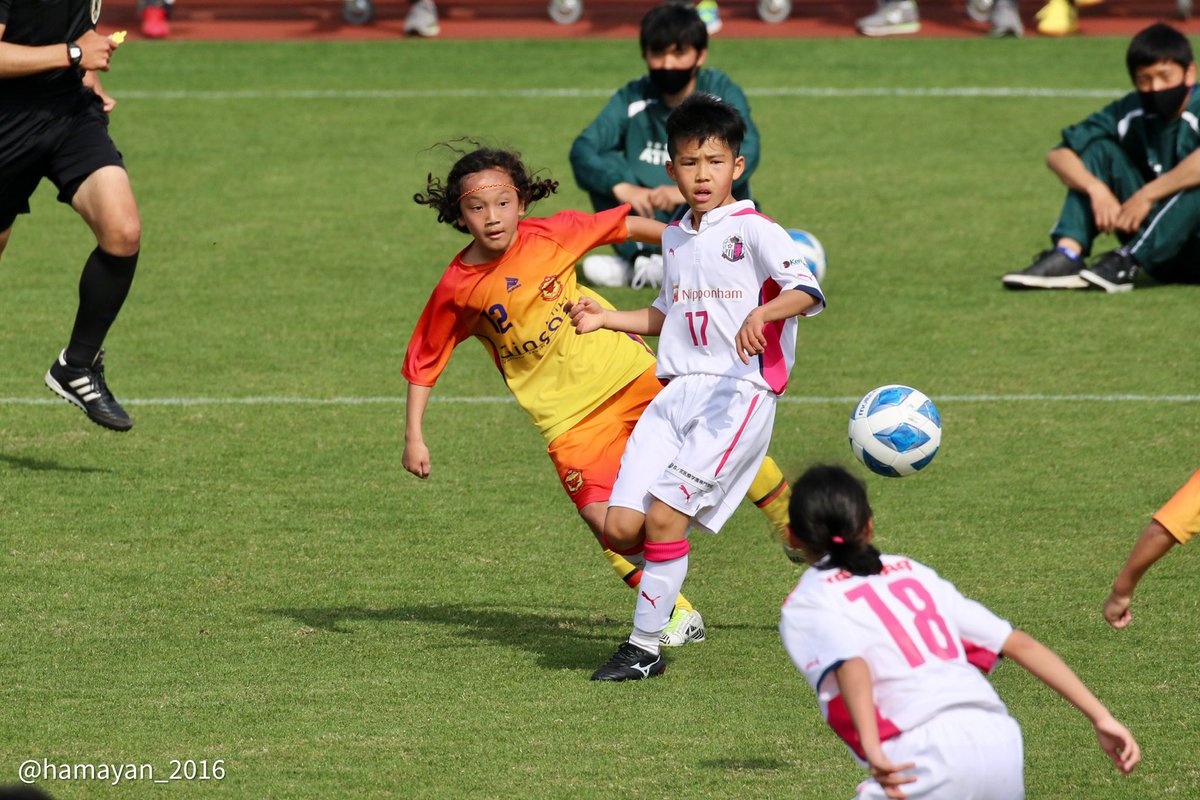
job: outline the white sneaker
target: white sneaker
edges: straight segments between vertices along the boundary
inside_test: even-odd
[[[637,255],[633,263],[633,272],[630,284],[631,288],[639,289],[645,286],[650,286],[657,289],[662,285],[664,266],[662,254]]]
[[[692,642],[701,642],[705,640],[705,627],[700,613],[694,610],[690,611],[677,607],[674,611],[670,620],[660,637],[660,645],[666,647],[676,647],[685,645]]]
[[[884,0],[874,13],[860,19],[856,22],[857,29],[866,36],[879,37],[894,35],[916,34],[920,29],[919,15],[915,0]]]
[[[586,257],[582,262],[581,269],[585,279],[591,286],[610,287],[620,287],[628,285],[632,269],[628,261],[619,256],[598,254]]]
[[[433,0],[412,0],[411,6],[404,23],[404,32],[408,35],[423,37],[435,37],[439,35],[440,29],[436,7]]]

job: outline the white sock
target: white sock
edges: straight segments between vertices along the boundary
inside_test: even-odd
[[[634,616],[634,629],[628,641],[652,653],[659,653],[659,639],[670,620],[674,607],[688,568],[688,556],[684,555],[668,561],[647,561],[643,569]]]

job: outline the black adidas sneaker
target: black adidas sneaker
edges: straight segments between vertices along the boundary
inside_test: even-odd
[[[45,374],[45,383],[55,393],[84,411],[91,421],[108,429],[123,432],[132,428],[133,422],[108,388],[104,377],[103,350],[99,353],[90,368],[73,368],[65,363],[65,349]]]

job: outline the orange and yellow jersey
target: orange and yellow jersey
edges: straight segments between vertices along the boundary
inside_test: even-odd
[[[457,345],[472,335],[481,341],[493,358],[512,394],[549,443],[576,424],[655,363],[653,354],[639,337],[605,330],[577,336],[563,307],[567,301],[586,295],[611,308],[605,299],[577,284],[575,264],[584,253],[596,247],[626,241],[628,204],[595,214],[565,211],[546,218],[521,220],[513,243],[501,258],[482,264],[463,264],[463,250],[453,260],[434,289],[410,339],[402,375],[412,384],[433,387]]]

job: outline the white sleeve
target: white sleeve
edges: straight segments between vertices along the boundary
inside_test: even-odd
[[[853,626],[849,626],[831,609],[804,602],[786,604],[783,610],[780,625],[780,631],[784,646],[796,667],[815,690],[829,670],[842,662],[862,655],[866,649],[865,645],[854,632]]]
[[[949,612],[960,633],[967,660],[986,674],[991,672],[999,661],[1001,649],[1013,630],[1011,623],[995,614],[979,602],[966,597],[947,581],[941,579],[946,589],[954,598]]]
[[[799,290],[811,295],[817,300],[817,304],[805,312],[803,316],[812,316],[823,310],[825,301],[824,295],[809,263],[800,252],[788,232],[776,223],[760,218],[757,225],[748,226],[755,239],[749,243],[755,255],[757,263],[766,277],[773,279],[783,290]]]

